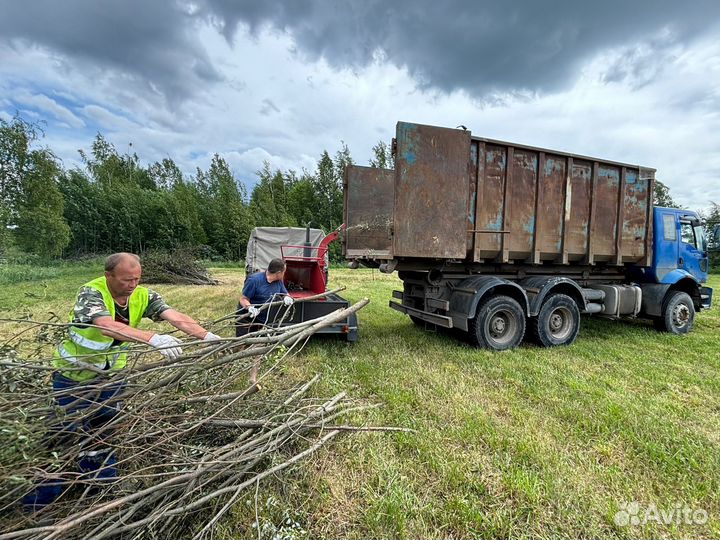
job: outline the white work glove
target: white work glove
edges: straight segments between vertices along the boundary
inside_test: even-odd
[[[259,309],[256,307],[252,305],[249,305],[247,309],[250,316],[253,318],[257,317],[259,313]]]
[[[203,339],[203,341],[209,341],[207,342],[213,341],[217,341],[222,339],[221,337],[214,334],[208,331],[206,335]]]
[[[283,299],[283,301],[284,305],[289,307],[289,306],[293,305],[294,301],[294,300],[291,296],[287,295],[285,295]]]
[[[181,341],[174,337],[169,335],[154,334],[148,343],[155,348],[166,357],[172,360],[176,359],[182,355]]]

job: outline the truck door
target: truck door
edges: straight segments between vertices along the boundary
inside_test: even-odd
[[[680,241],[678,257],[678,268],[684,269],[694,277],[698,282],[702,283],[707,281],[708,263],[707,248],[703,229],[698,218],[690,216],[680,216]]]
[[[657,281],[662,283],[666,275],[672,272],[678,268],[679,254],[679,230],[678,215],[673,209],[663,208],[655,208],[654,221],[653,270],[656,276]]]

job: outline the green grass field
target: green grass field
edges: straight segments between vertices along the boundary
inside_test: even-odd
[[[718,308],[698,314],[694,333],[681,337],[658,333],[646,324],[584,318],[578,341],[569,348],[542,349],[530,344],[501,354],[475,349],[448,336],[417,329],[408,318],[386,307],[392,290],[401,286],[398,278],[373,271],[333,269],[331,286],[347,286],[344,296],[353,302],[367,295],[372,303],[360,312],[360,340],[352,345],[332,339],[317,339],[289,362],[271,384],[292,384],[321,372],[323,382],[313,391],[322,396],[345,390],[354,398],[384,405],[355,418],[368,424],[413,427],[414,433],[364,433],[347,435],[282,477],[261,486],[257,509],[253,493],[219,526],[218,537],[257,537],[256,519],[267,537],[419,538],[574,537],[720,537],[720,312]],[[48,268],[0,268],[0,317],[30,316],[45,321],[51,312],[65,318],[78,286],[101,272],[99,264]],[[212,273],[224,283],[216,287],[156,286],[171,305],[205,321],[233,311],[244,278],[241,269],[219,268]],[[638,502],[641,517],[651,517],[646,525],[617,526],[613,518],[624,503]],[[694,511],[698,523],[685,524],[681,512],[686,507]],[[720,289],[720,276],[713,276],[709,285]],[[6,336],[15,328],[5,323],[0,330]]]

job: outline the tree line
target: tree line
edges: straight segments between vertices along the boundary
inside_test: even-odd
[[[346,144],[332,156],[325,150],[319,158],[316,170],[302,172],[274,170],[265,162],[251,193],[235,176],[224,158],[215,153],[207,170],[197,169],[193,175],[186,176],[170,157],[143,167],[136,153],[121,153],[99,133],[87,152],[79,152],[83,166],[65,169],[50,148],[41,146],[42,132],[39,126],[16,116],[11,122],[0,119],[0,253],[14,242],[20,250],[46,257],[71,256],[119,251],[142,252],[149,249],[170,249],[182,246],[197,246],[203,256],[236,260],[243,257],[250,232],[254,226],[312,226],[329,232],[341,225],[343,217],[342,180],[345,166],[354,162]],[[388,144],[376,144],[374,163],[387,166],[391,159]]]
[[[254,226],[312,226],[329,232],[341,225],[343,218],[342,180],[345,167],[354,162],[346,144],[332,156],[326,151],[322,152],[315,171],[273,170],[267,162],[257,174],[257,181],[249,194],[222,157],[215,153],[207,170],[197,169],[193,175],[185,175],[170,157],[143,167],[136,153],[121,153],[99,133],[87,152],[79,151],[83,166],[65,169],[51,150],[41,145],[43,133],[39,126],[17,116],[10,121],[0,120],[0,254],[14,243],[22,251],[46,257],[71,256],[122,251],[143,252],[149,249],[169,249],[192,246],[199,248],[202,256],[237,260],[243,257],[250,232]],[[371,167],[394,168],[390,145],[380,141],[372,148]],[[665,184],[656,180],[654,202],[658,206],[678,207]],[[720,221],[720,206],[714,202],[706,215],[709,223]],[[339,255],[339,246],[334,246],[334,255]]]

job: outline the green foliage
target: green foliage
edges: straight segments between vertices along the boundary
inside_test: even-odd
[[[224,257],[231,259],[239,259],[244,252],[251,228],[251,214],[245,201],[246,195],[244,187],[238,184],[230,171],[228,164],[223,158],[216,154],[212,160],[210,168],[207,172],[197,171],[196,181],[202,198],[201,207],[201,218],[208,241],[208,245]]]
[[[1,201],[0,202],[0,254],[4,253],[8,246],[9,245],[10,235],[8,228],[10,224],[10,209],[8,205]]]
[[[391,146],[383,141],[379,141],[372,149],[373,153],[373,157],[370,161],[370,166],[373,167],[387,169],[394,169],[394,158]]]
[[[669,187],[660,181],[655,179],[654,186],[654,190],[653,205],[668,208],[682,208],[671,198]]]
[[[120,155],[112,144],[104,139],[99,132],[91,146],[91,152],[89,156],[80,150],[80,154],[92,179],[102,185],[113,188],[125,185],[136,186],[145,189],[155,189],[156,185],[149,171],[139,166],[139,157],[135,154]]]
[[[289,201],[291,189],[291,179],[286,178],[280,170],[271,171],[269,162],[265,162],[262,170],[257,172],[259,180],[252,192],[250,206],[255,226],[271,226],[280,227],[297,225],[296,221],[291,214],[289,206]]]
[[[5,212],[9,214],[8,221],[12,222],[17,215],[17,209],[23,193],[23,177],[28,165],[30,147],[39,137],[41,133],[38,126],[27,122],[16,116],[10,123],[0,118],[0,203],[5,208]]]
[[[22,249],[46,257],[122,251],[141,252],[150,249],[172,249],[178,246],[204,246],[204,256],[237,260],[243,255],[250,231],[254,226],[313,226],[329,232],[337,228],[343,221],[343,200],[342,183],[345,167],[353,161],[346,144],[332,157],[327,151],[323,152],[313,173],[275,170],[267,162],[258,173],[258,181],[249,195],[221,156],[215,154],[208,170],[197,170],[193,177],[185,178],[179,166],[169,157],[143,168],[129,143],[127,153],[122,153],[101,134],[97,134],[88,152],[80,151],[83,167],[63,170],[50,150],[33,146],[43,134],[39,127],[18,117],[9,122],[0,120],[0,253],[14,242]],[[392,157],[388,145],[379,142],[374,149],[377,165],[390,166]],[[331,257],[338,260],[341,256],[339,244],[331,246]]]
[[[288,195],[288,210],[298,226],[303,226],[312,225],[315,220],[313,209],[315,195],[313,186],[312,177],[305,175],[297,180],[293,175],[290,189]]]
[[[343,199],[342,184],[345,167],[353,163],[350,153],[345,144],[336,154],[335,159],[331,159],[327,151],[323,152],[318,164],[317,172],[312,181],[315,198],[313,208],[315,221],[315,225],[329,231],[338,227],[342,222]]]
[[[708,243],[710,263],[710,268],[712,272],[720,272],[720,205],[711,201],[711,208],[703,215],[705,227],[705,232]],[[717,236],[714,234],[717,230]]]
[[[161,162],[157,162],[151,165],[148,169],[148,174],[154,185],[162,189],[171,189],[179,184],[183,183],[183,176],[180,169],[171,158],[164,158]]]
[[[57,178],[61,170],[54,156],[50,150],[43,148],[32,148],[32,144],[37,141],[40,131],[36,126],[17,118],[10,124],[0,119],[0,212],[0,225],[3,229],[0,239],[0,245],[5,245],[6,241],[8,223],[17,226],[16,237],[19,248],[43,256],[59,256],[70,239],[70,230],[63,218],[63,197],[57,187]]]

